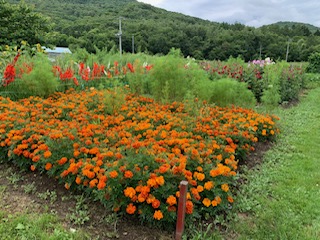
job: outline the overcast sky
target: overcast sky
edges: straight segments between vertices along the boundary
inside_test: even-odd
[[[320,27],[320,0],[138,0],[169,11],[178,12],[188,15],[216,22],[226,22],[231,24],[236,22],[244,24],[248,26],[259,27],[263,25],[274,23],[280,21],[290,21],[308,23]]]

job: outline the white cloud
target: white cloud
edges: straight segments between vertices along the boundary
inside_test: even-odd
[[[239,22],[249,26],[253,26],[258,27],[267,24],[274,23],[280,21],[292,21],[308,23],[320,27],[320,20],[318,17],[318,12],[320,8],[320,0],[269,0],[271,1],[263,0],[187,0],[189,1],[183,0],[138,0],[141,2],[145,2],[170,11],[179,12],[184,14],[217,22],[225,22],[232,23]]]
[[[138,2],[141,2],[153,5],[154,6],[160,6],[161,4],[162,3],[166,1],[164,0],[138,0]]]

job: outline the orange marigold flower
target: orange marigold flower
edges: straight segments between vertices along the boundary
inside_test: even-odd
[[[155,220],[156,219],[157,220],[161,220],[163,217],[163,215],[161,211],[160,210],[156,210],[153,216]]]
[[[71,189],[70,188],[70,185],[68,183],[64,183],[66,184],[64,185],[67,190]]]
[[[201,198],[196,188],[191,188],[191,192],[193,196],[196,200],[200,200]]]
[[[222,200],[220,196],[216,196],[218,197],[215,197],[215,201],[216,200],[218,204],[220,204]]]
[[[156,179],[154,178],[150,178],[149,180],[148,178],[147,184],[149,187],[153,187],[157,185]]]
[[[45,169],[46,171],[47,169],[47,171],[51,169],[52,167],[52,165],[49,161],[47,164],[46,162]]]
[[[204,187],[200,185],[197,186],[197,191],[200,193],[204,191]]]
[[[62,157],[61,159],[57,161],[59,165],[61,165],[65,164],[68,160],[66,157]]]
[[[196,170],[199,172],[203,172],[203,168],[200,166],[198,166]]]
[[[127,169],[124,173],[124,177],[127,178],[132,178],[133,176],[133,175],[132,171],[128,170]]]
[[[76,159],[80,154],[80,151],[76,150],[75,150],[73,154],[73,155]]]
[[[155,199],[152,203],[152,207],[155,209],[159,208],[160,206],[160,201],[157,199]]]
[[[266,129],[263,129],[262,132],[262,136],[266,136],[267,134]]]
[[[202,202],[204,206],[209,207],[211,204],[211,200],[207,198],[204,198]]]
[[[99,148],[97,147],[95,147],[89,150],[89,154],[95,155],[99,153]]]
[[[231,203],[235,202],[234,201],[234,200],[231,196],[227,196],[227,200]]]
[[[213,177],[219,176],[221,173],[219,170],[220,169],[212,169],[210,172],[210,176]]]
[[[118,172],[115,170],[114,170],[109,173],[109,174],[111,178],[116,178],[118,176]]]
[[[169,170],[170,169],[170,165],[168,164],[163,164],[165,165],[161,165],[159,168],[159,173],[163,174]]]
[[[136,206],[133,205],[133,203],[129,203],[131,204],[127,205],[126,211],[127,213],[132,215],[133,214],[134,214],[136,210]]]
[[[101,181],[101,178],[97,186],[97,188],[100,190],[104,189],[106,186],[107,185],[105,181]]]
[[[215,200],[211,200],[213,201],[211,203],[213,207],[216,207],[218,204],[219,203]]]
[[[150,204],[155,200],[155,197],[151,194],[149,194],[147,199],[146,200],[147,203]]]
[[[98,182],[98,180],[96,179],[92,179],[89,183],[89,187],[91,188],[95,187]]]
[[[53,154],[49,151],[45,151],[44,154],[44,158],[48,158]]]
[[[174,206],[168,206],[167,210],[168,208],[168,212],[176,212],[177,208]]]
[[[75,181],[79,186],[81,183],[81,179],[78,175],[75,180]]]
[[[222,183],[221,188],[224,192],[228,192],[229,190],[229,188],[228,184],[223,184]]]
[[[188,214],[192,214],[193,212],[193,205],[192,201],[188,200],[187,202],[186,200],[186,213]]]
[[[162,176],[160,176],[156,178],[156,180],[157,184],[161,186],[164,185],[165,181],[164,177]]]
[[[205,174],[201,173],[197,173],[199,174],[196,174],[196,178],[200,181],[203,181],[205,178]]]
[[[105,153],[106,157],[113,157],[114,153],[111,151],[109,151]]]
[[[177,204],[177,200],[176,197],[175,197],[172,195],[171,195],[167,198],[166,203],[167,203],[171,206]]]
[[[74,149],[78,149],[80,146],[80,144],[78,143],[73,143],[73,147]]]
[[[180,191],[177,191],[175,195],[176,195],[177,198],[181,197],[180,196]]]
[[[124,190],[124,194],[126,197],[133,198],[134,195],[135,197],[136,192],[134,188],[132,187],[128,187]]]
[[[150,187],[146,186],[142,186],[140,190],[142,190],[140,192],[146,195],[148,195],[148,194],[150,191]]]
[[[146,200],[147,196],[141,193],[138,195],[138,199],[136,199],[140,202],[144,202]]]
[[[31,171],[35,171],[36,169],[37,168],[33,165],[30,166]]]
[[[204,184],[204,189],[208,190],[209,191],[214,187],[214,183],[211,181],[209,181]]]

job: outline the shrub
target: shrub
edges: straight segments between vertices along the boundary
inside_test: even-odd
[[[32,60],[33,66],[33,70],[28,74],[23,74],[19,82],[19,87],[21,90],[21,97],[36,96],[43,97],[47,97],[55,92],[59,84],[57,80],[52,71],[52,67],[50,62],[46,56],[42,54],[37,54]]]
[[[309,64],[306,70],[308,71],[306,72],[313,73],[320,73],[320,53],[316,52],[316,53],[311,54],[308,59]]]
[[[212,82],[210,90],[211,95],[209,101],[210,103],[214,103],[222,107],[233,105],[252,108],[256,103],[255,97],[252,92],[248,89],[247,84],[242,82],[237,82],[236,80],[225,78]]]
[[[59,84],[52,71],[52,67],[50,62],[46,56],[41,53],[37,53],[33,58],[29,57],[25,55],[18,61],[14,67],[15,71],[13,81],[9,84],[1,86],[1,95],[10,97],[12,99],[18,99],[25,98],[31,96],[35,96],[46,97],[55,92]]]
[[[154,67],[150,70],[151,80],[151,92],[155,99],[163,102],[176,101],[183,101],[186,95],[190,93],[198,96],[201,94],[198,85],[204,81],[208,81],[208,78],[206,72],[204,72],[194,60],[189,58],[185,59],[179,55],[179,51],[175,50],[171,50],[171,51],[168,55],[163,57],[159,57],[155,62]]]
[[[143,94],[150,95],[151,93],[151,76],[150,76],[148,68],[146,68],[147,64],[147,63],[142,64],[140,60],[138,59],[133,62],[133,65],[130,66],[131,62],[127,64],[131,67],[132,66],[131,72],[129,72],[126,76],[126,81],[127,81],[129,85],[131,90],[135,93],[140,95]]]

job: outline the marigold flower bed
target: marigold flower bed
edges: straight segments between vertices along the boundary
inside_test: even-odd
[[[23,168],[44,172],[57,179],[68,189],[76,189],[86,192],[114,211],[138,216],[142,222],[167,224],[175,222],[179,192],[179,182],[186,179],[189,183],[189,188],[186,210],[188,218],[203,216],[207,214],[212,216],[218,212],[227,210],[234,201],[234,187],[238,163],[252,147],[254,142],[267,140],[279,132],[275,125],[276,116],[263,116],[251,110],[239,108],[222,108],[203,105],[197,117],[190,115],[182,103],[174,103],[167,105],[161,105],[146,97],[126,95],[126,100],[119,110],[112,115],[106,114],[106,98],[107,90],[91,91],[59,93],[47,99],[32,97],[15,102],[9,99],[0,97],[0,151],[7,156],[7,160],[13,162]]]

